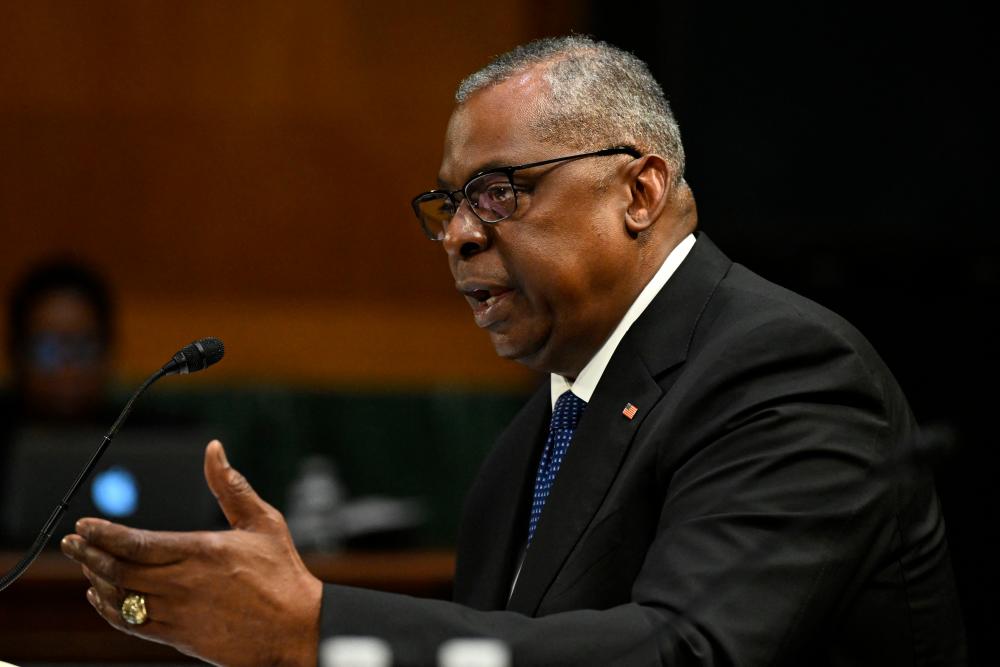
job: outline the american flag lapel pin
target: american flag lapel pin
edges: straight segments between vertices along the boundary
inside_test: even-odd
[[[628,401],[625,406],[622,412],[623,415],[630,420],[634,418],[639,409],[634,405]]]

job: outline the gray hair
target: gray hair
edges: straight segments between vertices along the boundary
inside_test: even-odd
[[[533,66],[544,65],[543,77],[552,89],[548,100],[541,101],[540,112],[530,125],[541,141],[566,144],[586,150],[629,144],[645,153],[657,153],[666,160],[674,173],[674,182],[678,184],[683,176],[685,158],[679,128],[661,88],[644,62],[632,54],[609,44],[585,36],[573,35],[532,41],[496,57],[488,64],[462,81],[455,93],[456,102],[462,104],[475,92],[500,83]]]

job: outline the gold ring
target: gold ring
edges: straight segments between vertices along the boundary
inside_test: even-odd
[[[124,621],[131,625],[143,625],[148,619],[145,596],[141,594],[130,594],[123,601],[121,607],[121,616]]]

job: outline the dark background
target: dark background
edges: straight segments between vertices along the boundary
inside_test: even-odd
[[[1000,656],[992,640],[1000,624],[997,596],[1000,591],[1000,494],[997,490],[996,402],[1000,366],[996,349],[997,289],[1000,285],[1000,243],[995,206],[997,90],[996,22],[987,20],[984,7],[962,3],[707,3],[692,1],[657,4],[648,20],[638,21],[618,3],[594,2],[591,23],[596,36],[629,47],[648,62],[667,92],[680,123],[689,159],[687,177],[697,198],[702,228],[736,261],[843,314],[871,340],[893,370],[930,435],[928,452],[939,464],[939,482],[974,664],[998,664]]]

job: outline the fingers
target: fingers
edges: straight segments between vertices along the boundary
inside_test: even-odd
[[[193,538],[197,533],[181,533],[162,531],[150,531],[132,528],[100,519],[85,518],[79,520],[76,525],[76,532],[85,539],[86,543],[121,559],[148,565],[164,565],[180,561],[198,547]]]
[[[77,535],[68,535],[62,541],[60,546],[64,554],[84,566],[84,574],[88,576],[95,575],[112,585],[125,589],[145,591],[158,591],[164,578],[160,572],[164,566],[146,566],[122,560],[90,544]]]
[[[104,619],[114,627],[124,632],[163,642],[167,638],[170,627],[158,613],[163,597],[143,593],[148,618],[142,625],[135,625],[125,622],[121,611],[124,600],[133,591],[127,591],[115,586],[98,575],[85,566],[81,568],[91,585],[86,594],[87,600]]]
[[[140,625],[132,625],[125,622],[121,614],[121,606],[124,595],[105,584],[99,586],[95,585],[88,589],[86,596],[88,601],[101,616],[112,626],[122,632],[161,642],[170,643],[169,626],[157,620],[155,615],[156,599],[146,596],[147,612],[147,621]]]
[[[218,440],[213,440],[206,448],[204,470],[208,486],[217,499],[220,507],[233,528],[248,530],[264,530],[274,527],[277,518],[280,522],[280,516],[274,508],[260,498],[243,475],[230,466],[222,445]]]
[[[94,601],[89,599],[96,593],[98,598],[105,601],[113,608],[120,609],[125,597],[125,593],[119,588],[96,574],[85,565],[81,569],[95,591],[92,593],[88,591],[88,599],[94,605]]]
[[[127,633],[132,634],[136,626],[131,626],[124,622],[121,616],[121,612],[120,608],[121,602],[103,594],[95,587],[91,587],[87,592],[86,596],[88,601],[101,616],[110,624],[116,628]]]

